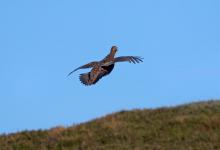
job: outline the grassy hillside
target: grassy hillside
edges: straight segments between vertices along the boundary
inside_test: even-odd
[[[153,110],[149,109],[128,111],[123,111],[79,125],[67,128],[59,127],[51,129],[47,131],[24,131],[19,133],[7,135],[0,135],[0,150],[45,150],[49,149],[54,150],[143,150],[148,149],[173,150],[187,150],[196,149],[200,150],[207,149],[207,150],[220,149],[220,101],[207,101],[209,102],[194,103],[171,108],[161,108]]]

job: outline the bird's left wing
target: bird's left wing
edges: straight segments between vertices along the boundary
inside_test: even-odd
[[[114,60],[114,62],[126,62],[126,61],[130,63],[131,63],[131,62],[135,64],[136,63],[143,62],[142,58],[143,60],[143,58],[136,56],[123,56],[119,57],[116,57]]]
[[[77,68],[68,74],[68,76],[72,74],[74,72],[80,69],[92,68],[93,67],[99,63],[95,61],[94,62],[90,62],[90,63],[84,65]]]

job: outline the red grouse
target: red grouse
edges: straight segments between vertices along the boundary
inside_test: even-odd
[[[115,63],[120,62],[124,62],[126,61],[131,63],[131,62],[135,64],[136,63],[143,62],[143,58],[135,56],[126,56],[116,57],[115,59],[115,55],[117,51],[117,47],[116,46],[112,46],[110,52],[103,60],[99,61],[94,61],[84,65],[74,70],[68,74],[68,76],[72,74],[74,72],[80,69],[92,68],[90,72],[86,73],[80,74],[80,78],[79,76],[81,82],[86,85],[91,85],[97,83],[102,77],[107,75],[110,74],[114,67]]]

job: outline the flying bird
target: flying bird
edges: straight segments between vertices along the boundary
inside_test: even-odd
[[[79,78],[81,82],[85,85],[91,85],[95,84],[103,77],[111,73],[114,67],[115,63],[119,62],[123,62],[136,63],[143,62],[143,58],[135,56],[126,56],[116,57],[115,59],[115,55],[118,50],[119,49],[115,46],[112,46],[110,52],[105,58],[100,61],[94,61],[79,67],[74,70],[68,74],[68,76],[70,75],[74,72],[80,69],[83,69],[92,68],[90,72],[86,73],[80,74]]]

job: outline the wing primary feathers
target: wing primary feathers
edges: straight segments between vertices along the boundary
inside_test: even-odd
[[[134,63],[135,65],[136,63],[136,58],[135,60],[132,56],[130,60],[130,61]]]
[[[130,63],[135,63],[133,64],[143,62],[142,58],[143,60],[143,58],[136,56],[120,56],[122,57],[118,57],[114,59],[114,62],[125,62],[126,61]]]

